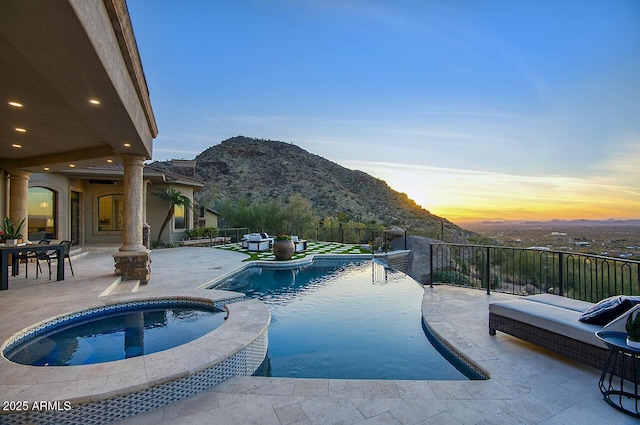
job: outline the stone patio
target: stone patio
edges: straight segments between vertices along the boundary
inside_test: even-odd
[[[498,293],[488,296],[481,291],[445,286],[424,289],[423,314],[431,327],[492,377],[486,381],[373,381],[242,377],[231,379],[199,394],[167,406],[114,423],[123,424],[258,424],[262,425],[317,424],[501,424],[636,424],[636,420],[613,409],[604,402],[597,386],[600,371],[568,360],[501,333],[494,337],[487,335],[488,303],[513,297]],[[112,247],[105,247],[72,259],[76,276],[72,277],[67,269],[67,279],[61,282],[49,281],[46,276],[35,279],[35,271],[31,266],[29,279],[25,280],[23,269],[21,276],[10,279],[10,290],[0,292],[0,335],[2,342],[24,327],[61,313],[80,309],[106,298],[126,299],[146,295],[161,295],[166,293],[207,291],[198,287],[241,266],[246,254],[215,248],[187,247],[152,251],[152,279],[147,285],[137,286],[129,282],[114,285]],[[34,386],[15,375],[7,375],[6,361],[0,365],[0,391],[3,401],[19,401]],[[75,386],[76,377],[52,371],[50,381]],[[41,394],[46,399],[56,395]]]

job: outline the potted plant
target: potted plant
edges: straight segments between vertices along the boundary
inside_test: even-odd
[[[290,235],[288,234],[279,234],[274,238],[273,249],[274,254],[277,259],[282,260],[290,260],[294,252],[294,244]]]
[[[24,225],[25,219],[23,218],[17,226],[14,226],[7,216],[5,217],[2,223],[2,236],[8,244],[17,244],[22,238],[22,234],[21,232]]]
[[[631,312],[627,318],[626,327],[627,335],[627,339],[626,341],[628,346],[636,349],[640,349],[640,309],[635,309],[637,310]]]

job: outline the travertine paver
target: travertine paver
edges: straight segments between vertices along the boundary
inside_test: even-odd
[[[480,291],[443,286],[426,289],[423,304],[424,315],[434,330],[457,346],[492,376],[490,381],[369,381],[246,377],[234,378],[200,394],[162,408],[118,422],[123,425],[142,424],[164,425],[183,424],[337,424],[531,424],[542,425],[637,424],[636,420],[613,409],[604,402],[597,387],[599,371],[573,362],[501,333],[494,337],[488,336],[488,302],[510,297],[502,294],[487,295]],[[28,324],[35,317],[34,308],[48,305],[71,307],[75,301],[95,299],[112,281],[113,260],[106,254],[93,254],[73,261],[77,277],[60,283],[30,280],[24,283],[11,283],[15,288],[0,295],[0,336],[6,328],[15,328],[15,323]],[[169,290],[193,289],[240,266],[245,255],[213,248],[180,248],[152,252],[152,281],[141,292],[160,293]],[[19,376],[3,376],[0,385],[10,396],[26,386]],[[100,376],[100,371],[85,369],[79,375]]]
[[[227,305],[228,317],[219,328],[191,342],[166,350],[139,357],[98,364],[58,367],[35,367],[18,364],[4,360],[0,364],[0,398],[7,402],[13,401],[23,403],[17,408],[8,403],[3,413],[12,412],[17,414],[42,401],[58,401],[71,406],[71,412],[78,404],[91,403],[137,392],[191,376],[235,356],[266,332],[271,317],[266,306],[258,300],[245,300]],[[2,293],[8,298],[0,298],[0,307],[14,297],[17,303],[25,302],[17,297],[29,292],[29,285],[64,292],[68,289],[67,304],[43,303],[32,306],[29,315],[31,322],[4,321],[0,328],[0,333],[5,337],[14,335],[26,326],[67,315],[71,309],[79,311],[116,302],[152,299],[198,298],[215,301],[237,300],[241,294],[226,291],[165,288],[161,291],[144,291],[114,296],[101,296],[73,300],[73,289],[79,293],[79,287],[72,288],[75,278],[53,284],[44,282],[34,283],[26,280],[14,279],[12,283],[18,287]],[[72,414],[61,411],[58,415]],[[0,415],[0,421],[8,418]]]
[[[479,291],[441,286],[426,290],[425,297],[426,316],[439,333],[461,343],[464,354],[476,359],[480,366],[491,374],[492,379],[485,381],[380,381],[305,379],[247,377],[232,379],[212,389],[211,394],[242,395],[242,400],[230,398],[224,399],[229,403],[237,403],[238,408],[266,414],[270,409],[263,403],[271,403],[280,423],[323,424],[501,424],[636,424],[635,420],[609,407],[602,399],[597,386],[599,371],[565,359],[503,334],[492,337],[487,334],[488,302],[510,297],[502,294],[487,295]],[[141,417],[129,419],[122,424],[152,424]],[[224,413],[220,408],[202,404],[201,409],[211,412]],[[304,401],[289,404],[293,384],[293,395],[303,397]],[[246,396],[260,402],[247,408]],[[255,414],[247,416],[248,422],[227,422],[232,423],[250,423]],[[289,422],[293,416],[299,422]]]

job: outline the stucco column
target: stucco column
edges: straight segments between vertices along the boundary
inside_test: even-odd
[[[123,161],[124,169],[124,217],[123,240],[123,246],[120,247],[120,251],[136,251],[147,250],[142,243],[143,210],[144,194],[143,169],[145,157],[140,155],[123,154],[121,157]]]
[[[142,244],[143,214],[144,192],[143,171],[145,157],[141,155],[129,154],[122,154],[121,158],[124,166],[124,216],[123,243],[118,252],[113,254],[115,263],[115,274],[122,276],[124,280],[139,280],[143,283],[147,283],[150,278],[150,251]]]
[[[24,226],[22,230],[23,239],[28,239],[28,189],[30,172],[19,170],[10,170],[9,173],[10,186],[9,207],[9,218],[15,227],[17,226],[23,218],[25,219]]]

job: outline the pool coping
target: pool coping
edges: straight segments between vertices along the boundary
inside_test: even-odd
[[[280,261],[264,260],[257,260],[246,263],[197,287],[197,289],[213,289],[231,276],[238,274],[251,268],[255,268],[286,269],[294,267],[301,267],[309,265],[313,263],[315,259],[322,260],[340,259],[343,260],[361,260],[374,259],[374,254],[312,254],[300,259]]]
[[[428,286],[417,281],[415,282],[424,289],[422,300],[421,310],[422,322],[425,328],[426,336],[438,351],[443,350],[447,353],[440,353],[446,358],[450,356],[449,360],[454,367],[466,369],[460,371],[470,380],[490,380],[492,375],[461,349],[447,340],[432,326],[428,323],[426,315],[425,297]],[[404,256],[411,250],[402,250],[377,254],[313,254],[301,259],[285,261],[279,261],[257,260],[244,265],[201,286],[198,288],[213,289],[229,277],[255,267],[278,269],[285,269],[294,266],[300,267],[312,264],[316,257],[320,259],[361,260],[385,260],[391,257]],[[468,376],[469,372],[477,377]],[[383,261],[387,268],[389,264]]]
[[[255,260],[244,264],[199,286],[198,289],[213,289],[231,277],[252,268],[283,269],[288,269],[292,267],[302,267],[312,264],[316,258],[320,260],[351,260],[370,260],[385,259],[391,256],[403,256],[410,250],[403,250],[390,253],[376,254],[314,254],[298,259],[282,261],[264,260]],[[470,380],[491,380],[490,373],[456,345],[451,343],[445,338],[432,326],[427,322],[425,304],[426,300],[425,295],[428,286],[415,281],[424,290],[422,299],[421,310],[422,323],[425,328],[425,335],[437,351],[443,350],[447,353],[440,353],[446,358],[450,356],[447,360]],[[476,376],[472,378],[469,373]],[[389,265],[384,263],[385,267]]]
[[[37,416],[37,423],[59,423],[65,415],[65,423],[86,423],[88,416],[103,422],[119,419],[173,402],[208,388],[233,376],[252,374],[266,357],[268,327],[271,319],[267,306],[257,299],[244,299],[244,294],[228,291],[185,290],[153,295],[148,293],[134,293],[91,301],[71,312],[62,312],[23,329],[3,341],[2,350],[15,338],[29,329],[58,318],[97,307],[135,301],[186,299],[210,302],[227,310],[228,316],[225,322],[216,329],[188,343],[166,350],[139,357],[88,365],[66,366],[29,366],[11,362],[2,355],[2,366],[0,376],[19,376],[21,383],[12,394],[6,394],[4,400],[16,400],[16,409],[2,409],[0,417],[3,423],[23,423],[25,419],[33,421]],[[39,411],[39,403],[46,400],[48,404],[45,411]]]

